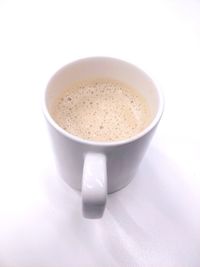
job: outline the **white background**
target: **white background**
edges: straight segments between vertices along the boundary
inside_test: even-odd
[[[200,267],[200,259],[200,105],[200,1],[155,1],[102,0],[48,1],[12,1],[0,0],[0,7],[0,267],[152,267]],[[58,179],[51,147],[41,109],[42,96],[47,82],[52,74],[63,65],[78,58],[99,55],[116,57],[132,62],[145,70],[159,83],[164,93],[166,101],[165,112],[156,134],[136,176],[128,187],[115,194],[110,195],[104,217],[100,220],[84,220],[81,214],[80,195]]]

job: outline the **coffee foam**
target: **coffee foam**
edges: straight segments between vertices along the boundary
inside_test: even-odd
[[[138,91],[119,81],[107,79],[97,79],[93,80],[79,82],[66,89],[58,98],[52,110],[52,116],[59,126],[68,132],[81,138],[96,141],[117,141],[130,138],[136,135],[144,129],[149,123],[151,119],[151,113],[148,105],[145,99]]]

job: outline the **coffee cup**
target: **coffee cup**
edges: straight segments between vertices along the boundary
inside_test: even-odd
[[[58,168],[60,175],[68,185],[77,190],[81,191],[82,197],[82,208],[84,217],[93,219],[102,217],[106,204],[107,195],[117,191],[128,185],[133,178],[140,164],[163,113],[163,97],[160,90],[150,77],[143,71],[134,65],[121,60],[107,57],[95,57],[89,58],[81,59],[66,65],[56,72],[50,80],[46,88],[43,108],[51,137]],[[57,100],[69,86],[80,81],[86,81],[98,78],[97,77],[120,81],[124,84],[128,84],[130,88],[137,88],[138,92],[144,97],[148,104],[151,113],[151,117],[147,125],[138,132],[132,136],[120,139],[109,140],[88,139],[73,133],[61,127],[52,114],[52,110]],[[105,112],[109,113],[109,110]]]

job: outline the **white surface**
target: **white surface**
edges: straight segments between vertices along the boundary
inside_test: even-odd
[[[165,267],[200,267],[200,163],[199,91],[200,83],[199,75],[200,65],[200,5],[199,1],[80,1],[8,1],[0,1],[0,119],[1,123],[0,156],[1,161],[0,176],[0,267],[80,267],[113,267],[117,266],[130,267],[160,266]],[[107,209],[103,219],[91,221],[82,218],[79,193],[75,192],[59,180],[54,164],[53,156],[41,111],[41,97],[46,83],[53,72],[66,63],[77,58],[95,55],[102,55],[122,58],[138,65],[155,77],[163,89],[166,100],[166,107],[164,116],[152,143],[134,180],[128,187],[119,192],[109,196]]]

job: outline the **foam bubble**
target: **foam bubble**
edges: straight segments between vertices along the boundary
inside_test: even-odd
[[[144,97],[138,93],[138,91],[118,81],[107,79],[95,79],[97,80],[82,81],[73,85],[65,90],[55,103],[55,104],[52,110],[52,116],[59,125],[68,132],[74,135],[87,139],[97,141],[116,141],[130,138],[142,131],[149,123],[151,119],[151,113],[148,105]]]

